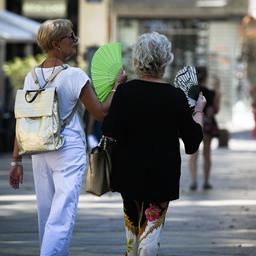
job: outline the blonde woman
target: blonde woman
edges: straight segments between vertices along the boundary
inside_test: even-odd
[[[32,155],[32,160],[34,180],[37,202],[40,245],[40,256],[46,256],[54,255],[57,256],[65,256],[69,255],[69,246],[77,210],[77,206],[80,189],[87,164],[86,159],[86,150],[84,130],[79,119],[78,113],[76,113],[69,124],[65,128],[62,133],[65,138],[65,144],[57,151]],[[64,120],[72,111],[79,99],[87,109],[97,120],[102,120],[107,113],[109,107],[114,93],[112,91],[105,103],[101,104],[97,99],[95,94],[91,86],[88,76],[79,68],[69,66],[60,72],[50,85],[56,88],[60,104],[59,110],[61,119]],[[78,43],[78,39],[73,31],[71,21],[64,19],[59,19],[55,20],[48,20],[43,23],[39,29],[37,36],[37,43],[47,55],[42,64],[35,70],[41,86],[44,85],[47,79],[54,71],[59,66],[63,64],[76,53],[76,48]],[[14,189],[18,188],[23,179],[23,174],[22,159],[18,152],[19,152],[16,141],[13,152],[13,160],[11,164],[10,177],[10,184]],[[30,73],[25,77],[24,90],[38,89],[38,84],[36,86]],[[119,78],[120,82],[124,81],[126,77],[123,73]]]
[[[173,60],[171,43],[164,35],[154,32],[141,35],[133,47],[133,57],[134,69],[139,78],[125,83],[120,87],[118,87],[113,99],[109,112],[103,123],[103,133],[107,136],[115,138],[117,142],[113,151],[113,171],[112,188],[121,193],[123,200],[124,217],[127,243],[126,256],[157,256],[160,242],[160,235],[164,222],[169,202],[179,198],[179,187],[181,159],[179,145],[179,136],[184,141],[186,153],[191,154],[196,152],[202,139],[202,123],[203,109],[206,103],[205,99],[201,93],[198,99],[192,116],[185,94],[180,89],[176,88],[163,80],[165,69]]]

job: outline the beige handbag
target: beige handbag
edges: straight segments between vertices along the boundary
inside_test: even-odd
[[[112,165],[111,158],[112,148],[115,142],[104,136],[100,139],[99,145],[92,149],[91,153],[89,153],[89,168],[87,172],[85,189],[86,191],[95,195],[100,196],[107,192],[111,191],[111,187],[110,185],[111,181]]]
[[[40,87],[34,68],[31,72],[34,82],[39,86],[39,90],[32,90],[28,91],[22,90],[18,90],[16,96],[14,109],[16,121],[16,137],[19,147],[19,154],[33,154],[57,150],[64,144],[64,138],[61,134],[61,132],[64,128],[71,120],[77,108],[77,105],[72,112],[63,122],[59,117],[58,102],[56,88],[52,87],[46,87],[57,75],[60,72],[68,67],[67,65],[62,65],[61,67],[57,68],[53,74],[47,79],[45,85]]]

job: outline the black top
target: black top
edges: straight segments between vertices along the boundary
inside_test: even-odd
[[[191,154],[197,151],[202,138],[202,131],[201,126],[192,119],[191,112],[185,94],[179,89],[166,83],[157,83],[138,80],[133,80],[119,86],[115,94],[108,114],[103,123],[103,134],[115,138],[117,142],[113,151],[113,167],[112,188],[128,198],[140,200],[163,201],[175,200],[179,198],[179,184],[181,159],[179,145],[179,137],[181,137],[185,145],[185,149],[186,153]]]
[[[203,86],[201,86],[201,90],[206,99],[207,103],[204,109],[203,132],[206,136],[207,135],[211,137],[218,137],[219,135],[219,130],[217,122],[215,118],[214,109],[214,105],[215,91],[207,88]]]
[[[201,86],[200,89],[201,90],[203,94],[206,99],[207,102],[205,108],[204,107],[204,112],[207,113],[207,109],[210,107],[214,107],[213,106],[215,95],[215,91],[205,87]]]

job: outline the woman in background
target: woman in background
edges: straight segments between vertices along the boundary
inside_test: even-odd
[[[197,71],[198,83],[204,96],[205,96],[207,102],[206,106],[204,110],[203,129],[203,170],[204,178],[203,189],[207,190],[213,188],[209,181],[210,179],[210,174],[212,162],[211,161],[211,142],[213,137],[218,137],[219,133],[217,122],[215,116],[219,110],[220,101],[219,82],[218,78],[214,76],[214,82],[215,90],[210,89],[206,87],[206,83],[208,74],[206,67],[197,67],[196,70]],[[191,181],[190,190],[196,190],[198,186],[197,183],[197,168],[198,152],[197,152],[191,156],[189,162],[190,171],[191,175]]]

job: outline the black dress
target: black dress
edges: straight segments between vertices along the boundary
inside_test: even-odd
[[[205,108],[204,108],[203,133],[211,137],[218,137],[219,135],[219,130],[218,125],[213,112],[214,102],[215,95],[215,91],[207,88],[203,86],[201,86],[201,90],[207,102]],[[209,110],[209,109],[211,109],[210,113]]]
[[[203,136],[201,126],[192,119],[191,112],[184,94],[181,90],[167,83],[157,83],[140,80],[133,80],[119,86],[115,94],[108,114],[103,123],[103,134],[115,138],[117,142],[113,151],[113,169],[112,188],[116,191],[120,192],[124,197],[137,200],[166,201],[174,200],[179,198],[180,167],[181,163],[179,137],[183,140],[186,153],[191,154],[197,151]]]

